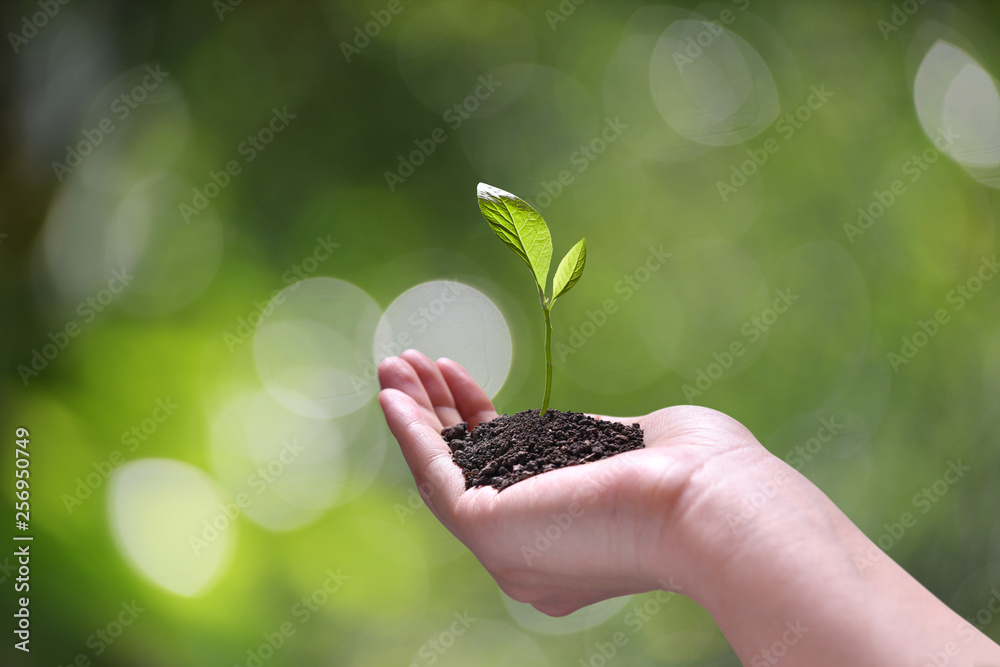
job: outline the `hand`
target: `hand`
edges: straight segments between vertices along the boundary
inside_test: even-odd
[[[508,595],[551,615],[564,615],[589,604],[615,596],[661,588],[683,589],[692,569],[690,563],[700,558],[687,548],[704,542],[702,538],[687,538],[687,511],[699,501],[699,485],[692,483],[699,470],[716,457],[742,460],[742,465],[763,451],[749,432],[731,418],[709,409],[688,406],[668,408],[634,419],[619,419],[627,423],[638,422],[644,431],[646,447],[590,463],[554,470],[522,481],[500,492],[488,486],[465,490],[465,481],[439,431],[466,420],[470,429],[497,416],[493,406],[480,387],[459,364],[444,358],[435,362],[410,349],[397,358],[388,358],[379,366],[380,403],[425,501],[440,521],[472,551]]]
[[[489,399],[461,366],[444,358],[435,363],[412,349],[379,365],[380,403],[425,501],[444,525],[474,553],[508,595],[557,617],[606,598],[660,588],[683,592],[707,608],[745,665],[772,664],[780,654],[783,667],[842,665],[941,664],[942,655],[950,667],[1000,663],[1000,647],[945,606],[870,541],[819,489],[782,461],[769,454],[740,423],[714,410],[690,406],[669,407],[632,420],[643,427],[646,447],[590,463],[555,470],[521,481],[499,493],[491,487],[465,489],[464,479],[439,431],[464,420],[471,427],[497,416]]]

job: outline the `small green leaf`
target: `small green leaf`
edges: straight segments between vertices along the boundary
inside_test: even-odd
[[[540,214],[523,200],[508,192],[480,182],[477,189],[478,202],[483,215],[496,235],[515,251],[518,256],[527,263],[532,272],[541,293],[544,294],[552,252],[551,236],[548,227]]]
[[[586,259],[586,241],[584,237],[566,253],[559,265],[553,278],[553,291],[552,302],[573,287],[581,277]]]

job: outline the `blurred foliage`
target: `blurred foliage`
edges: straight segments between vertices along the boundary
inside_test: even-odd
[[[588,237],[588,276],[553,312],[554,408],[634,415],[686,401],[711,406],[742,420],[777,456],[788,456],[893,557],[954,609],[1000,640],[1000,619],[981,613],[1000,580],[1000,456],[995,428],[1000,424],[1000,286],[989,267],[995,255],[1000,109],[995,103],[1000,15],[993,1],[780,3],[766,0],[648,6],[632,1],[472,2],[91,2],[5,3],[0,195],[3,498],[12,503],[12,435],[17,425],[31,429],[33,652],[4,658],[5,664],[71,664],[80,656],[103,665],[422,665],[580,664],[621,631],[618,659],[632,665],[738,665],[709,615],[685,598],[662,604],[651,593],[552,625],[503,598],[480,564],[424,508],[374,402],[317,426],[301,414],[275,420],[255,367],[254,342],[239,331],[280,290],[306,277],[332,277],[355,285],[384,310],[405,290],[429,280],[455,280],[476,287],[498,307],[511,331],[510,373],[494,402],[505,413],[539,406],[542,388],[541,334],[526,295],[530,278],[493,239],[475,204],[475,183],[484,180],[531,200],[563,243]],[[235,503],[233,448],[266,463],[285,428],[314,437],[302,483],[270,486],[212,542],[222,564],[196,597],[177,596],[134,565],[113,525],[114,509],[134,505],[115,466],[160,458],[190,463],[190,482],[171,503],[202,493]],[[940,39],[961,49],[941,61],[976,64],[950,76],[950,89],[914,87],[922,65]],[[931,113],[974,131],[940,153],[919,107],[929,89]],[[162,510],[144,526],[146,545],[182,532]],[[101,639],[132,600],[144,610],[110,644]],[[476,619],[449,650],[436,651],[458,614]],[[299,492],[329,492],[316,473],[335,477],[335,495],[310,508]],[[954,486],[933,486],[958,459],[972,469]],[[330,325],[350,343],[355,321],[332,309]],[[918,522],[897,540],[885,532],[907,510]],[[75,507],[64,500],[96,473],[90,494]],[[122,290],[110,282],[114,268],[133,274]],[[828,443],[815,439],[823,424],[837,424]],[[161,421],[158,399],[179,406]],[[703,36],[704,19],[727,25]]]

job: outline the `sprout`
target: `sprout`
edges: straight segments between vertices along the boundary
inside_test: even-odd
[[[483,215],[496,235],[508,245],[531,269],[537,287],[545,325],[545,339],[544,346],[546,366],[544,398],[540,412],[541,417],[546,413],[550,397],[552,374],[550,312],[556,300],[575,285],[583,272],[586,259],[586,240],[582,239],[570,249],[560,262],[553,278],[552,297],[546,297],[545,292],[552,252],[552,245],[550,232],[542,216],[526,202],[512,194],[481,182],[477,189],[478,202]]]

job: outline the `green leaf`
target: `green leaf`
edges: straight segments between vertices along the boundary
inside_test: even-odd
[[[518,256],[527,263],[532,272],[541,293],[544,294],[552,252],[551,236],[548,227],[540,214],[527,203],[514,195],[498,188],[480,182],[477,189],[478,202],[483,215],[496,235],[515,251]]]
[[[566,253],[560,263],[553,278],[553,291],[552,302],[570,289],[577,283],[583,272],[586,259],[586,242],[584,237]]]

